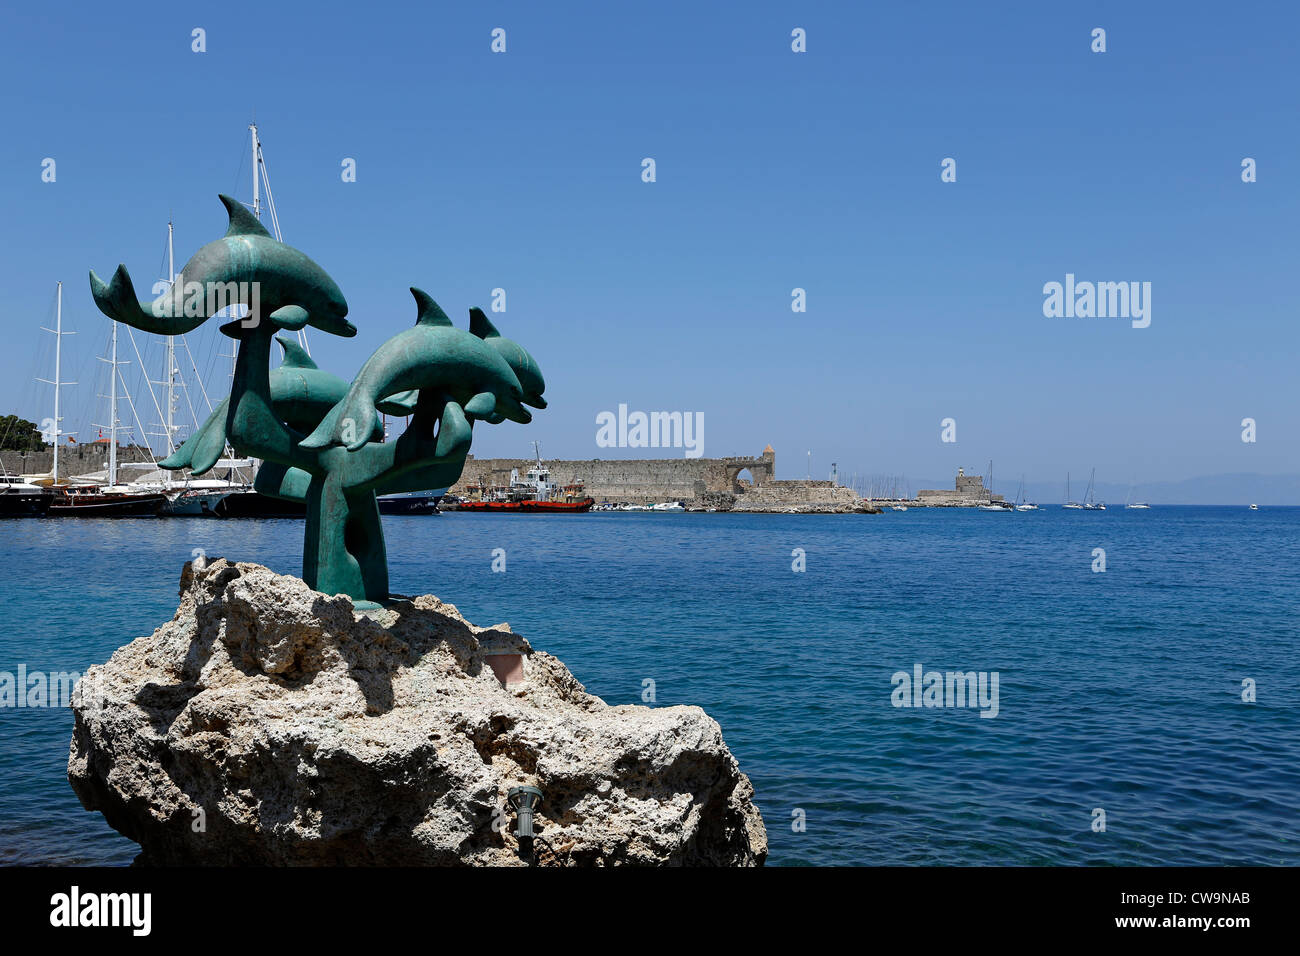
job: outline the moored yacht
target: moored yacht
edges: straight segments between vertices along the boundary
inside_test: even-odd
[[[167,499],[164,493],[136,492],[124,486],[103,486],[92,484],[71,484],[56,487],[48,512],[49,517],[83,517],[106,518],[129,517],[151,517],[157,515]]]
[[[1067,480],[1065,500],[1063,507],[1064,509],[1075,510],[1082,510],[1082,505],[1070,499],[1070,479],[1068,471],[1067,474]]]
[[[1038,510],[1038,505],[1023,499],[1023,493],[1024,477],[1022,473],[1022,476],[1016,499],[1015,510],[1020,512],[1024,512]]]
[[[0,477],[0,518],[27,517],[40,517],[46,515],[54,496],[48,490],[27,481],[23,477],[4,475]]]
[[[1086,510],[1098,510],[1102,511],[1106,510],[1106,506],[1104,502],[1097,501],[1094,496],[1095,467],[1091,473],[1083,507]]]

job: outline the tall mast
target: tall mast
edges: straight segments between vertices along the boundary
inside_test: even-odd
[[[265,185],[266,201],[266,210],[269,215],[268,230],[277,241],[282,242],[283,238],[268,173],[266,167],[257,127],[255,123],[249,125],[251,133],[253,187],[253,214],[261,221],[262,215],[261,189]],[[305,327],[297,330],[296,335],[299,344],[310,356],[311,352]]]
[[[61,379],[61,340],[63,335],[72,333],[63,333],[61,320],[62,304],[62,282],[57,282],[56,329],[43,329],[56,335],[55,376],[54,381],[43,379],[37,380],[54,386],[53,449],[53,461],[52,468],[53,484],[58,485],[59,439],[66,434],[75,434],[62,432],[61,427],[60,402],[60,390],[62,385],[75,383],[64,383]]]
[[[260,222],[261,216],[260,187],[260,143],[256,123],[250,123],[249,127],[251,134],[251,164],[253,195],[252,207],[254,215]],[[232,339],[231,346],[231,370],[230,374],[232,389],[236,373],[238,350],[236,340]]]
[[[59,439],[61,435],[60,396],[61,372],[61,346],[62,330],[61,323],[62,283],[60,280],[57,284],[56,329],[56,352],[54,390],[54,443],[52,473],[54,485],[58,485]]]
[[[110,436],[108,482],[110,487],[117,486],[117,426],[118,422],[117,409],[117,344],[118,322],[112,321],[110,372]],[[170,427],[170,407],[168,415]]]
[[[254,123],[249,126],[252,136],[252,164],[253,186],[253,213],[260,220],[261,216],[260,197],[260,162],[261,158],[260,143],[256,124]]]
[[[175,452],[174,440],[175,436],[174,414],[175,408],[175,335],[167,335],[166,341],[167,378],[166,383],[167,390],[166,433],[167,451],[169,456]],[[174,284],[175,280],[173,235],[174,231],[174,223],[169,218],[168,229],[168,279],[170,284]],[[116,323],[114,323],[114,360],[116,364]],[[116,416],[111,424],[116,428]],[[114,378],[116,375],[116,365],[114,365]]]
[[[118,339],[119,323],[113,320],[111,328],[111,340],[110,355],[109,359],[98,358],[110,365],[110,420],[108,426],[110,433],[109,441],[108,474],[107,485],[112,488],[118,484],[118,429],[119,421],[117,409],[117,402],[118,367],[127,363],[118,361]],[[128,390],[127,397],[129,402],[130,395]],[[102,429],[104,425],[97,426]]]

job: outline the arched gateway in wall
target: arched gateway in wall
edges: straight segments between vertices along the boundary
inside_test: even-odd
[[[761,457],[757,458],[732,457],[723,459],[729,485],[726,490],[734,494],[742,493],[744,489],[738,477],[742,471],[749,471],[753,481],[753,487],[758,488],[775,479],[774,464],[775,453],[770,443],[765,449]]]

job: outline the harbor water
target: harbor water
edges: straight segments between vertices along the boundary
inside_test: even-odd
[[[563,660],[587,689],[612,704],[699,705],[721,724],[726,741],[754,784],[770,837],[770,865],[844,864],[1049,865],[1299,864],[1300,855],[1300,508],[1155,507],[1147,511],[991,513],[962,509],[921,509],[870,516],[624,513],[384,517],[394,592],[438,594],[479,626],[507,621],[535,646]],[[293,520],[136,519],[32,520],[0,523],[1,673],[81,671],[172,616],[181,565],[198,551],[299,574],[303,524]],[[65,777],[72,718],[67,708],[0,707],[0,864],[128,864],[138,849],[80,806]],[[902,706],[895,674],[921,671],[996,673],[996,707]],[[505,572],[493,572],[494,549],[505,549]]]

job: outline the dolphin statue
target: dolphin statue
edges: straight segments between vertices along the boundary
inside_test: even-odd
[[[515,374],[524,392],[522,403],[538,409],[545,409],[548,405],[542,396],[545,384],[540,368],[529,352],[519,344],[502,336],[481,309],[473,307],[470,311],[470,331],[502,356]]]
[[[219,196],[229,215],[229,228],[222,238],[202,246],[184,266],[172,289],[150,303],[139,302],[125,265],[119,265],[108,283],[90,271],[91,292],[99,309],[110,318],[146,332],[168,335],[184,334],[199,326],[221,308],[238,302],[257,310],[256,321],[268,319],[277,327],[295,331],[308,324],[324,332],[351,338],[357,330],[345,317],[349,308],[338,286],[322,268],[299,250],[277,241],[243,205],[226,195]]]
[[[317,449],[339,444],[354,452],[368,443],[376,425],[379,402],[418,389],[417,413],[422,409],[442,421],[437,443],[440,450],[457,442],[469,428],[466,415],[485,419],[492,415],[526,424],[532,416],[523,406],[524,390],[514,372],[501,354],[477,335],[455,328],[438,304],[421,289],[410,288],[418,307],[417,324],[386,341],[364,364],[345,397],[299,446],[305,449]],[[440,416],[432,406],[443,403]]]
[[[274,410],[286,424],[300,434],[306,434],[316,427],[331,408],[347,394],[349,384],[346,380],[320,369],[303,348],[291,339],[278,335],[276,339],[284,351],[283,363],[269,373],[270,393]],[[172,470],[190,468],[193,475],[199,476],[210,470],[220,458],[228,441],[227,427],[229,403],[229,398],[222,401],[198,429],[170,456],[158,463],[161,468]],[[379,408],[390,415],[410,415],[415,401],[399,394],[380,403]],[[381,439],[383,434],[375,434],[373,440]]]

